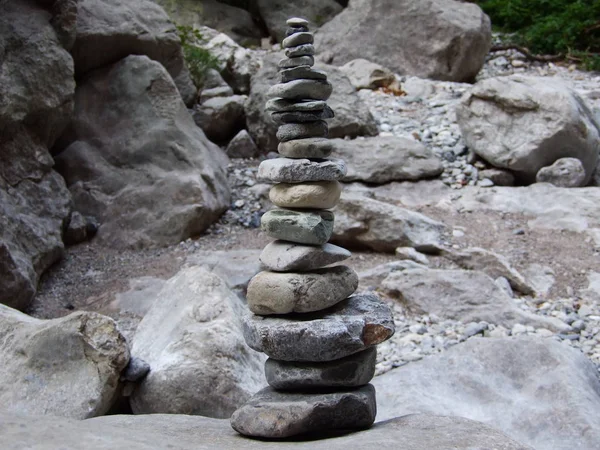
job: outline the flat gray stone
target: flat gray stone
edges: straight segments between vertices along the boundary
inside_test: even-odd
[[[296,67],[304,65],[313,66],[314,64],[314,57],[310,56],[300,56],[302,57],[289,58],[285,58],[280,60],[278,64],[279,68],[283,69]]]
[[[302,18],[294,17],[287,20],[286,23],[289,27],[308,27],[309,23],[308,20]]]
[[[328,265],[343,261],[351,257],[351,253],[347,250],[341,247],[328,243],[321,246],[316,246],[300,245],[280,240],[276,240],[267,245],[263,250],[260,256],[260,260],[263,266],[269,270],[278,272],[299,271],[308,271],[318,269]]]
[[[333,141],[321,138],[308,138],[304,139],[298,139],[282,142],[278,146],[278,152],[283,156],[289,158],[326,158],[331,154],[335,147]]]
[[[248,314],[243,317],[243,331],[247,344],[253,349],[264,353],[274,359],[287,361],[320,362],[336,360],[364,350],[390,338],[394,332],[394,323],[390,307],[373,294],[357,294],[326,310],[312,313],[296,314],[274,317],[264,317]]]
[[[285,55],[290,58],[304,56],[313,56],[315,53],[315,47],[311,44],[304,44],[293,47],[285,49]]]
[[[265,213],[261,218],[261,229],[271,237],[301,244],[318,245],[325,244],[329,239],[333,231],[334,215],[330,211],[324,210],[320,211],[316,210],[301,211],[296,211],[281,209],[274,209]]]
[[[292,36],[294,34],[298,33],[302,33],[309,32],[309,28],[307,27],[290,27],[286,29],[286,37]]]
[[[350,296],[358,288],[358,276],[355,271],[346,266],[335,266],[335,267],[319,269],[311,272],[291,273],[264,271],[259,273],[250,281],[246,295],[248,307],[253,313],[262,315],[281,314],[286,314],[294,312],[303,313],[318,311],[331,307]]]
[[[314,37],[312,33],[308,32],[298,32],[300,33],[295,33],[290,36],[285,38],[282,42],[282,48],[290,48],[305,44],[312,44],[314,41]]]
[[[284,142],[297,139],[327,137],[328,135],[328,126],[326,122],[322,121],[313,122],[298,124],[286,124],[279,126],[276,136],[280,142]]]
[[[315,122],[333,118],[335,115],[333,111],[330,107],[326,106],[322,111],[308,112],[288,112],[272,113],[271,116],[274,122],[279,125],[288,124]]]
[[[272,187],[269,193],[269,198],[274,205],[283,208],[294,208],[327,209],[335,207],[339,200],[342,192],[342,187],[340,183],[336,181],[317,181],[319,182],[287,183],[279,183]]]
[[[312,394],[289,393],[277,392],[273,388],[268,387],[258,392],[248,403],[237,410],[231,417],[231,425],[238,432],[247,436],[267,438],[283,438],[322,431],[343,430],[359,430],[368,428],[374,423],[376,412],[376,399],[375,390],[371,384],[361,388],[345,392],[336,392]]]
[[[332,84],[325,80],[313,79],[299,79],[288,82],[277,84],[273,86],[268,90],[267,95],[270,98],[280,98],[292,100],[312,99],[313,100],[326,100],[331,96],[332,90]]]
[[[312,112],[324,110],[327,105],[326,101],[292,101],[279,98],[267,100],[265,106],[265,110],[269,112]]]
[[[323,71],[313,69],[309,66],[300,66],[292,68],[283,70],[280,71],[281,79],[281,83],[286,83],[294,80],[307,79],[323,80],[327,80],[327,73]]]
[[[280,361],[269,358],[265,364],[265,375],[270,386],[279,390],[307,390],[326,387],[356,387],[368,384],[374,376],[375,371],[377,351],[375,346],[338,360],[321,363],[307,363],[288,361]]]
[[[268,181],[278,183],[297,183],[315,181],[336,181],[344,177],[347,169],[343,160],[318,160],[312,161],[308,159],[275,158],[277,159],[266,160],[261,163],[258,168],[257,177],[258,181]]]

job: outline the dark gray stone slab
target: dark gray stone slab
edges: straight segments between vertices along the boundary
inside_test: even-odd
[[[345,176],[347,169],[343,160],[313,160],[305,159],[278,158],[263,161],[259,166],[256,178],[260,181],[265,181],[277,183],[296,183],[316,181],[337,181]]]
[[[286,83],[295,80],[305,79],[326,80],[327,78],[327,73],[323,71],[313,69],[309,66],[300,66],[292,68],[282,70],[280,71],[281,79],[281,83]]]
[[[308,271],[318,269],[328,265],[343,261],[351,257],[351,253],[347,250],[341,247],[330,244],[325,244],[321,246],[300,245],[284,241],[276,240],[267,245],[263,250],[260,256],[260,260],[263,266],[269,270],[282,272],[299,271]]]
[[[302,57],[290,58],[285,58],[280,60],[278,66],[283,69],[286,68],[291,68],[300,66],[304,65],[313,66],[314,64],[314,58],[311,56],[300,56]]]
[[[313,56],[315,53],[315,47],[311,44],[304,44],[293,47],[285,49],[285,55],[290,58],[304,56]]]
[[[302,314],[293,314],[275,317],[264,317],[247,314],[243,319],[243,331],[247,344],[253,349],[264,353],[274,359],[288,361],[321,362],[336,360],[361,351],[385,341],[393,335],[395,329],[391,309],[374,294],[357,294],[324,311]]]
[[[291,36],[285,38],[282,42],[282,48],[289,48],[305,44],[312,44],[314,41],[314,37],[312,33],[306,32],[300,32],[292,34]]]
[[[301,123],[312,122],[334,118],[334,111],[326,105],[325,110],[313,112],[290,112],[272,113],[271,116],[274,122],[279,125],[294,123]]]
[[[271,98],[281,98],[291,100],[301,100],[305,99],[318,100],[327,100],[330,96],[332,92],[332,84],[325,80],[311,79],[298,79],[289,82],[277,84],[271,87],[267,92],[267,96]]]
[[[326,101],[313,101],[307,100],[293,101],[280,98],[276,98],[266,101],[265,110],[269,112],[292,112],[296,111],[301,112],[312,112],[324,110],[327,105]]]
[[[268,438],[283,438],[321,431],[344,430],[359,430],[368,428],[374,423],[376,412],[376,399],[375,390],[371,384],[361,388],[344,392],[329,392],[314,394],[286,393],[278,392],[270,387],[265,388],[253,396],[248,403],[237,410],[231,417],[231,425],[238,432],[246,436]]]
[[[335,147],[332,140],[320,138],[308,138],[304,139],[299,139],[282,142],[278,145],[278,152],[283,156],[289,158],[326,158],[331,154]]]
[[[327,137],[328,135],[328,124],[324,121],[319,121],[317,122],[312,122],[300,124],[286,124],[279,126],[276,135],[277,139],[281,142],[285,142],[290,140],[310,138]]]
[[[356,387],[365,385],[371,381],[375,372],[377,350],[374,346],[366,350],[335,361],[320,363],[307,363],[275,360],[270,357],[265,364],[265,373],[267,381],[271,387],[280,390],[308,390],[326,387]]]
[[[332,212],[325,210],[312,210],[297,211],[282,209],[273,209],[264,214],[261,218],[261,229],[269,235],[274,238],[302,244],[319,245],[325,244],[329,239],[333,231],[334,217]]]
[[[297,33],[304,33],[309,32],[309,28],[305,26],[297,26],[295,27],[291,27],[287,28],[286,32],[286,36],[289,37]]]

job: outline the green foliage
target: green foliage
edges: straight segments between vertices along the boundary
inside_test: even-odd
[[[198,29],[188,26],[178,25],[177,29],[181,42],[183,52],[186,64],[190,72],[191,77],[196,86],[200,86],[203,84],[204,76],[209,69],[219,69],[220,61],[202,46],[206,41]]]
[[[478,0],[477,2],[490,17],[494,26],[500,30],[514,33],[514,43],[528,47],[533,53],[569,55],[582,62],[589,68],[597,67],[599,63],[600,51],[600,1],[596,0]]]

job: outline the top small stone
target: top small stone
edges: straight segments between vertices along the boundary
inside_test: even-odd
[[[286,21],[286,24],[291,27],[308,27],[309,23],[307,20],[300,18],[294,17],[296,18],[291,18]]]

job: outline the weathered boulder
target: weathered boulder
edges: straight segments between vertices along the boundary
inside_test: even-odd
[[[196,91],[184,62],[180,41],[175,26],[166,13],[160,6],[149,0],[132,0],[125,2],[118,0],[79,0],[76,39],[71,51],[75,64],[76,75],[80,77],[90,71],[116,62],[130,55],[145,55],[163,65],[172,77],[185,103],[189,105],[194,101]]]
[[[323,58],[330,60],[338,66],[358,58],[364,58],[366,54],[370,60],[386,67],[399,74],[453,81],[473,81],[483,64],[491,42],[491,27],[489,19],[476,4],[449,0],[428,0],[416,2],[409,0],[353,0],[345,10],[318,30],[314,40],[318,51],[323,52]]]
[[[225,151],[228,157],[233,158],[250,158],[257,157],[259,153],[255,143],[252,138],[245,129],[238,132],[228,144]]]
[[[335,215],[334,230],[332,241],[344,247],[353,248],[367,248],[375,251],[393,253],[397,247],[413,247],[427,252],[440,246],[441,236],[446,226],[422,214],[388,203],[381,202],[356,193],[344,192],[340,201],[334,211]]]
[[[582,187],[586,178],[586,171],[579,159],[573,158],[560,158],[551,165],[540,169],[536,175],[536,182],[547,182],[559,187]]]
[[[221,278],[201,267],[191,267],[182,270],[163,286],[151,308],[139,325],[132,342],[132,356],[142,359],[150,365],[150,373],[135,389],[130,399],[130,403],[134,412],[139,414],[158,413],[201,415],[220,418],[227,418],[265,384],[262,364],[266,358],[246,347],[238,319],[242,306],[238,297]]]
[[[555,331],[564,331],[568,329],[567,325],[558,319],[539,316],[522,310],[488,275],[478,271],[450,270],[437,270],[425,268],[408,268],[404,270],[392,271],[381,283],[381,291],[390,297],[398,300],[407,311],[413,314],[433,314],[444,319],[458,320],[465,323],[482,321],[510,328],[516,323],[531,325],[538,328],[545,328]]]
[[[193,118],[195,122],[204,132],[209,139],[214,142],[224,142],[229,140],[242,130],[245,124],[244,107],[247,97],[240,95],[234,95],[229,97],[217,97],[211,98],[198,105],[194,106]]]
[[[300,17],[304,18],[310,22],[309,26],[314,29],[321,26],[343,10],[342,6],[334,0],[296,0],[292,2],[285,0],[256,0],[259,12],[267,27],[270,34],[276,41],[281,42],[286,36],[286,20],[292,17]]]
[[[370,89],[374,90],[383,87],[388,87],[396,81],[395,75],[388,69],[378,64],[372,62],[365,59],[360,58],[351,61],[340,67],[340,70],[346,74],[355,88],[358,90],[363,89]]]
[[[255,23],[250,13],[244,9],[213,0],[152,0],[164,8],[175,23],[190,26],[207,26],[225,34],[241,45],[249,46],[253,45],[258,46],[263,35],[260,29]]]
[[[333,86],[333,93],[328,100],[328,105],[335,111],[335,117],[328,121],[330,138],[342,138],[346,136],[354,137],[364,135],[376,135],[378,132],[376,123],[368,108],[358,95],[346,75],[341,72],[339,68],[325,64],[317,63],[313,68],[327,72],[328,80]],[[265,109],[265,104],[268,99],[267,92],[271,86],[279,82],[278,65],[279,60],[283,58],[283,54],[273,53],[264,58],[262,67],[251,79],[251,92],[246,107],[246,121],[248,130],[257,144],[260,151],[266,153],[277,150],[278,140],[276,136],[277,126]]]
[[[552,339],[522,337],[518,338],[473,338],[442,353],[388,372],[373,381],[378,393],[378,420],[416,413],[456,415],[490,424],[512,437],[539,450],[595,450],[600,440],[600,382],[594,365],[578,350]]]
[[[181,99],[168,73],[161,65],[145,56],[130,56],[114,65],[91,73],[77,88],[75,117],[63,140],[71,144],[56,157],[58,170],[65,178],[73,196],[76,207],[82,214],[94,216],[101,222],[97,237],[104,243],[115,246],[139,247],[167,245],[200,233],[218,218],[229,204],[229,194],[225,172],[227,158],[217,146],[211,143],[193,121]]]
[[[552,164],[559,158],[576,158],[580,160],[586,172],[584,183],[589,181],[596,166],[600,149],[600,134],[591,112],[579,96],[561,82],[544,78],[516,75],[507,77],[489,78],[478,83],[463,98],[456,111],[459,125],[467,146],[485,160],[497,167],[509,169],[526,181],[533,182],[539,170]]]
[[[129,350],[113,319],[91,312],[78,312],[62,318],[50,320],[35,319],[8,307],[0,305],[0,405],[0,410],[16,415],[51,415],[82,419],[103,415],[108,411],[116,397],[120,374],[129,361]]]
[[[46,416],[42,417],[29,417],[0,414],[0,433],[3,437],[5,450],[21,450],[25,448],[35,448],[41,450],[80,450],[83,441],[87,450],[110,450],[126,448],[130,450],[146,450],[172,447],[176,441],[178,450],[258,450],[267,448],[317,450],[346,450],[350,448],[369,448],[396,449],[401,441],[403,450],[469,450],[480,449],[511,450],[531,450],[488,425],[458,417],[448,417],[423,414],[410,415],[379,423],[365,431],[304,442],[269,442],[246,439],[238,435],[231,427],[229,421],[188,415],[113,415],[82,421],[77,421]]]
[[[27,308],[36,290],[40,274],[61,257],[64,248],[61,233],[70,213],[71,199],[63,179],[52,169],[54,162],[48,150],[69,122],[72,113],[75,88],[73,62],[52,25],[55,18],[32,0],[4,2],[0,3],[0,93],[0,302],[21,310]]]
[[[343,160],[347,163],[348,171],[343,181],[362,181],[374,184],[383,184],[391,181],[416,180],[423,178],[429,178],[439,176],[443,171],[442,162],[433,152],[422,144],[414,140],[401,137],[374,137],[362,139],[349,140],[337,139],[333,140],[335,147],[332,156]]]

